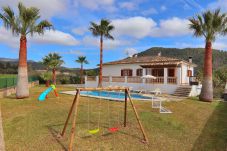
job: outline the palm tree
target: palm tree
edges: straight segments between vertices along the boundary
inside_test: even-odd
[[[114,40],[114,37],[109,33],[114,30],[114,27],[109,20],[101,19],[100,23],[99,25],[93,22],[91,22],[91,24],[89,28],[89,29],[95,37],[100,36],[100,65],[99,78],[98,87],[102,87],[102,72],[103,56],[103,38],[105,38],[109,39]]]
[[[29,97],[28,79],[27,66],[27,39],[26,37],[29,33],[32,37],[34,33],[43,34],[44,34],[45,29],[51,29],[53,26],[49,21],[45,20],[43,20],[38,23],[36,23],[40,20],[39,9],[32,7],[27,8],[21,3],[19,3],[18,6],[19,12],[17,16],[12,9],[8,6],[7,7],[3,7],[3,13],[0,13],[0,17],[3,21],[4,25],[5,28],[12,31],[13,34],[19,36],[20,34],[20,46],[19,55],[18,72],[18,76],[16,92],[16,96],[18,99],[23,98]]]
[[[52,76],[51,72],[47,72],[49,71],[42,73],[40,77],[47,83],[45,84],[47,88],[48,86],[49,88],[51,78]]]
[[[199,37],[204,37],[206,43],[205,47],[204,66],[204,72],[203,77],[202,88],[200,96],[200,100],[203,101],[211,102],[213,99],[213,91],[212,70],[212,44],[215,40],[218,35],[226,35],[227,33],[227,14],[223,13],[220,12],[220,9],[218,9],[214,11],[213,12],[208,10],[201,15],[196,15],[198,16],[189,19],[190,23],[190,24],[189,28],[194,32],[194,36]]]
[[[88,61],[86,60],[86,56],[79,56],[77,60],[74,61],[81,64],[80,75],[81,76],[80,79],[81,85],[83,82],[83,64],[88,64]]]
[[[65,61],[61,60],[62,57],[56,53],[49,53],[48,55],[44,57],[42,63],[48,67],[48,68],[52,70],[52,80],[53,84],[56,84],[56,72],[57,68],[61,66],[64,62]]]

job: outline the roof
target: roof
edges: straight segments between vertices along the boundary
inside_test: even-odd
[[[102,65],[108,65],[125,64],[133,64],[138,63],[136,64],[141,64],[142,68],[143,66],[147,66],[152,65],[150,66],[157,65],[178,65],[184,63],[189,65],[194,66],[196,67],[197,65],[184,60],[170,57],[158,56],[144,56],[142,57],[129,57],[121,60],[110,62],[105,63]]]

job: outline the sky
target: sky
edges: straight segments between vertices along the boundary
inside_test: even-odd
[[[56,52],[60,54],[65,62],[63,66],[74,68],[81,67],[75,61],[78,56],[86,56],[89,63],[84,68],[95,68],[99,62],[99,38],[93,36],[89,30],[90,21],[98,23],[103,18],[111,21],[111,24],[115,26],[115,30],[110,33],[114,36],[114,40],[110,40],[104,39],[104,62],[107,62],[121,59],[133,54],[140,52],[152,47],[180,48],[195,47],[204,47],[204,38],[195,38],[192,33],[188,28],[189,18],[209,9],[221,8],[222,12],[227,12],[227,0],[129,0],[127,1],[119,0],[37,0],[20,0],[26,7],[34,6],[40,9],[41,19],[47,19],[53,23],[55,30],[48,31],[42,36],[36,35],[28,36],[28,60],[41,61],[44,56],[52,52]],[[18,58],[19,48],[19,37],[14,36],[4,28],[0,19],[0,57],[11,58]],[[214,48],[227,51],[227,36],[223,37],[219,36],[213,45]],[[19,0],[0,0],[0,7],[9,5],[16,11]]]

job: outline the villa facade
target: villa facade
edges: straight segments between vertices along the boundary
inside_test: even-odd
[[[103,86],[125,86],[129,87],[134,90],[153,90],[158,88],[164,93],[173,94],[179,86],[185,86],[190,85],[190,80],[194,75],[194,69],[197,65],[193,63],[191,58],[187,61],[185,60],[161,56],[160,54],[156,56],[137,57],[135,54],[133,57],[129,57],[118,61],[108,62],[103,64]],[[97,87],[98,81],[98,77],[85,77],[85,87]],[[156,77],[156,79],[144,79],[141,77],[145,75],[151,75]]]

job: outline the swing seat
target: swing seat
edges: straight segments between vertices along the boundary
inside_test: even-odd
[[[95,134],[99,132],[99,128],[91,130],[87,131],[91,134]]]
[[[111,132],[116,132],[120,129],[117,127],[114,127],[107,129]]]

